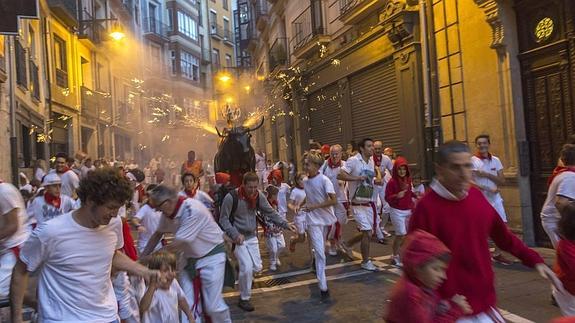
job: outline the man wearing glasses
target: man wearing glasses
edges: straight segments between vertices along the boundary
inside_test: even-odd
[[[157,230],[150,239],[142,255],[147,255],[152,252],[165,233],[170,233],[175,235],[173,242],[165,247],[168,251],[181,253],[186,261],[180,265],[179,281],[188,301],[191,305],[197,320],[201,315],[210,317],[211,321],[216,323],[231,322],[229,309],[222,296],[222,291],[224,283],[226,258],[223,233],[209,211],[200,201],[184,196],[179,196],[177,191],[164,185],[159,185],[149,193],[150,204],[157,210],[163,213]],[[201,295],[193,292],[201,288]],[[188,322],[184,316],[182,322]]]

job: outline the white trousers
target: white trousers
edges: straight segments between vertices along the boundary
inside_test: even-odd
[[[270,265],[277,265],[279,258],[279,254],[286,246],[285,239],[283,233],[279,233],[269,236],[265,236],[266,244],[268,249],[270,261]]]
[[[227,323],[232,322],[230,316],[229,309],[223,298],[222,291],[224,282],[226,255],[224,252],[201,259],[196,262],[196,269],[199,273],[201,281],[201,289],[202,297],[200,298],[203,304],[196,304],[199,309],[203,308],[214,323]],[[188,302],[193,309],[194,301],[195,297],[193,284],[186,271],[181,271],[179,275],[180,284],[186,296]],[[188,323],[186,315],[181,315],[181,323]],[[200,323],[203,321],[200,315],[195,318],[195,322]]]
[[[239,274],[238,281],[241,300],[249,300],[251,296],[251,291],[254,273],[262,270],[262,262],[259,248],[258,239],[257,237],[253,237],[244,241],[243,244],[235,246],[234,254],[239,266]]]
[[[558,243],[560,239],[559,233],[558,230],[558,225],[559,219],[553,218],[542,218],[542,226],[549,237],[554,249],[556,249]]]
[[[308,225],[308,234],[313,252],[314,257],[315,261],[316,272],[316,276],[318,280],[318,284],[321,291],[328,291],[327,282],[325,271],[326,262],[325,249],[325,243],[326,233],[329,228],[330,227],[313,225]]]
[[[0,256],[0,298],[5,298],[9,296],[10,286],[12,271],[16,263],[17,259],[12,250],[5,250]]]
[[[256,171],[256,173],[258,176],[259,180],[259,184],[262,189],[266,189],[265,188],[267,185],[267,172],[264,170],[260,171]]]
[[[553,295],[558,304],[560,309],[563,316],[575,316],[575,295],[573,295],[566,291],[564,293],[557,291],[553,286],[552,291]]]
[[[471,316],[466,316],[457,320],[456,323],[505,323],[504,319],[499,312],[495,309],[491,308],[490,310]]]

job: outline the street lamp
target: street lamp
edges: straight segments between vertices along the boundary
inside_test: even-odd
[[[114,41],[120,41],[126,37],[126,35],[123,31],[122,26],[117,23],[115,23],[109,35]]]
[[[227,74],[223,74],[218,77],[218,78],[221,82],[225,83],[229,83],[227,82],[231,81],[231,77]]]

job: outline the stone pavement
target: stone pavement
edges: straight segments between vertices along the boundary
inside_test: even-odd
[[[264,273],[255,280],[252,301],[257,310],[251,313],[244,312],[237,307],[237,290],[226,290],[225,295],[232,312],[233,322],[354,322],[381,322],[385,306],[394,283],[398,280],[400,272],[388,265],[391,247],[373,243],[371,255],[376,258],[378,265],[383,266],[384,271],[376,273],[366,272],[360,268],[359,261],[344,260],[340,257],[328,257],[328,284],[332,300],[321,304],[315,276],[309,269],[310,258],[307,244],[298,245],[298,249],[293,255],[286,251],[281,258],[282,262],[281,270],[274,273],[267,271],[268,265],[264,244],[261,249],[264,260]],[[499,301],[498,305],[507,320],[511,322],[546,322],[551,318],[560,316],[559,309],[550,305],[550,286],[536,272],[517,263],[509,267],[494,265],[496,280],[496,287]],[[553,249],[537,249],[551,266],[554,258]],[[348,237],[355,233],[351,222],[343,233]]]

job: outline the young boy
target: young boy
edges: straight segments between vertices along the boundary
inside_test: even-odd
[[[277,187],[279,191],[277,200],[278,202],[278,210],[277,210],[281,217],[285,220],[287,216],[288,206],[287,200],[288,198],[290,187],[284,181],[283,175],[281,169],[275,169],[271,171],[268,177],[268,181],[270,185]]]
[[[264,232],[266,243],[268,249],[270,261],[270,271],[276,271],[278,266],[281,266],[281,263],[279,259],[279,252],[286,247],[285,240],[282,229],[274,225],[271,221],[267,221],[261,225],[264,227]],[[266,194],[268,203],[277,211],[278,207],[278,195],[279,191],[278,188],[270,184],[266,189]]]
[[[180,322],[179,316],[180,310],[184,313],[190,322],[194,321],[194,317],[183,290],[174,278],[176,274],[176,257],[174,254],[161,251],[150,256],[147,262],[150,269],[157,270],[165,274],[165,278],[160,280],[152,279],[149,284],[145,293],[140,301],[140,313],[143,323],[164,323]]]
[[[414,194],[412,190],[412,183],[407,160],[399,156],[396,160],[393,170],[392,178],[387,185],[386,189],[385,198],[390,207],[390,216],[395,230],[395,234],[392,251],[392,265],[400,267],[402,266],[401,260],[399,254],[400,249],[403,239],[407,232],[407,224],[413,208],[414,208]]]
[[[407,322],[427,323],[436,322],[454,322],[460,317],[471,312],[471,308],[464,296],[456,295],[449,301],[439,299],[435,291],[446,278],[446,271],[451,252],[441,241],[431,234],[421,230],[417,230],[409,235],[403,250],[404,273],[401,279],[394,287],[385,317],[386,322],[390,323]]]
[[[63,214],[70,212],[74,209],[75,202],[69,197],[61,194],[61,181],[59,176],[53,172],[44,176],[42,186],[44,189],[44,194],[33,199],[30,205],[28,206],[27,211],[29,218],[34,218],[38,226],[44,224],[45,222]]]
[[[147,243],[158,227],[161,219],[161,212],[157,211],[151,206],[147,200],[146,200],[134,217],[132,218],[132,222],[137,229],[138,233],[137,247],[139,252],[142,253],[147,244]],[[150,184],[146,189],[146,195],[151,191],[158,185],[154,184]],[[163,245],[159,242],[154,250],[159,250]]]
[[[202,191],[199,187],[200,182],[198,177],[191,173],[185,173],[181,175],[181,181],[183,186],[183,190],[179,194],[179,196],[195,199],[202,203],[208,209],[213,212],[214,206],[214,202],[212,198],[206,192]]]
[[[304,182],[304,188],[306,196],[306,202],[302,209],[307,215],[307,232],[310,240],[314,255],[316,274],[318,280],[322,301],[328,300],[329,296],[325,271],[326,260],[325,251],[325,240],[327,231],[337,220],[334,213],[333,207],[337,202],[336,192],[330,179],[324,175],[319,173],[319,169],[324,164],[324,159],[322,155],[311,151],[304,156],[304,169],[307,173],[308,178]]]
[[[558,243],[556,248],[557,256],[554,270],[557,276],[563,285],[565,291],[560,291],[553,287],[553,295],[564,316],[575,316],[575,203],[571,202],[564,207],[561,211],[561,218],[558,225],[561,238]]]
[[[306,195],[304,188],[304,181],[306,177],[305,173],[298,173],[295,179],[295,186],[292,190],[290,194],[288,205],[289,209],[294,213],[294,224],[297,230],[297,237],[291,237],[289,244],[289,248],[290,252],[295,252],[295,248],[297,243],[305,242],[306,221],[306,217],[305,213],[300,210],[305,201]]]

